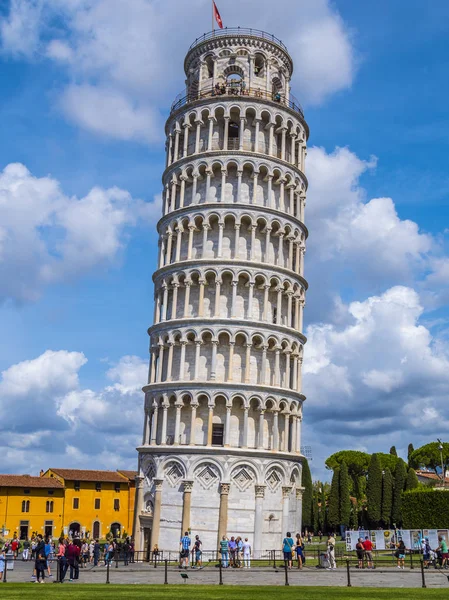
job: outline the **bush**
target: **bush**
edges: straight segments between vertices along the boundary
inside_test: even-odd
[[[449,529],[449,490],[445,491],[441,490],[430,490],[425,488],[423,489],[408,491],[404,492],[402,496],[402,505],[403,527],[406,529]]]

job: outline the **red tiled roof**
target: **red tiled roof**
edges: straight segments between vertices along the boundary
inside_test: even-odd
[[[137,474],[137,471],[128,470],[124,470],[118,469],[118,472],[127,478],[131,481],[134,482],[135,478]]]
[[[63,487],[62,483],[56,479],[52,478],[45,478],[27,475],[22,475],[0,474],[0,487],[12,487],[35,488],[53,488],[62,489]]]
[[[438,481],[442,481],[441,477],[436,474],[436,473],[425,471],[417,470],[416,473],[418,477],[422,477]],[[449,478],[445,476],[445,482],[449,482]]]
[[[116,471],[98,470],[65,469],[52,468],[48,470],[51,471],[65,480],[74,481],[104,482],[119,483],[123,483],[128,478]],[[48,479],[49,477],[46,473],[43,478]]]

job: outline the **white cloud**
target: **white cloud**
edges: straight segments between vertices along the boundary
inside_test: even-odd
[[[147,379],[147,361],[135,356],[124,356],[105,373],[111,383],[97,391],[81,386],[79,376],[80,369],[88,361],[81,352],[57,351],[48,350],[38,357],[13,365],[2,373],[0,379],[0,448],[3,470],[36,470],[55,462],[54,449],[58,448],[57,461],[61,466],[63,455],[68,465],[83,467],[91,466],[93,456],[97,467],[113,468],[131,466],[136,460],[135,447],[139,444],[142,427],[143,394],[141,390]],[[110,450],[117,445],[117,440],[121,440],[119,450]]]
[[[183,56],[198,33],[198,16],[210,14],[210,2],[206,0],[192,0],[188,3],[176,0],[159,3],[149,0],[113,0],[15,0],[11,5],[10,12],[1,22],[2,49],[15,55],[44,56],[66,68],[72,81],[62,93],[60,101],[66,115],[83,128],[120,139],[154,143],[162,131],[159,111],[165,111],[177,93],[182,90],[185,76],[182,70]],[[230,15],[239,14],[239,23],[270,32],[286,41],[295,63],[293,91],[302,103],[320,103],[330,95],[351,85],[355,71],[355,61],[351,38],[343,21],[329,0],[280,0],[277,5],[276,26],[272,32],[272,0],[259,0],[257,12],[252,5],[231,0],[221,9],[227,26],[235,26]]]
[[[127,228],[155,219],[155,206],[131,197],[129,193],[118,188],[104,189],[96,186],[84,198],[68,197],[63,193],[58,182],[49,176],[39,178],[32,175],[24,165],[17,163],[7,165],[0,175],[0,302],[9,299],[20,302],[30,301],[38,298],[43,287],[49,283],[64,280],[98,266],[111,264],[125,245]]]

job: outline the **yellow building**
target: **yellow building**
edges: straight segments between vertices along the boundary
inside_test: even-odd
[[[56,536],[60,533],[63,521],[64,501],[64,486],[58,479],[46,479],[25,475],[0,475],[0,531],[6,537],[12,537],[16,532],[21,539],[29,538],[32,532]]]
[[[132,533],[135,489],[135,471],[111,471],[64,469],[53,468],[41,473],[39,478],[26,475],[0,475],[0,534],[2,529],[6,537],[12,537],[15,532],[22,539],[29,538],[33,532],[55,536],[78,533],[82,537],[104,538],[110,531],[117,536]]]

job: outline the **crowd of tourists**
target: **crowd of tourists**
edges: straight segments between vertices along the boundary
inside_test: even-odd
[[[36,583],[44,583],[46,578],[54,578],[50,564],[56,559],[56,567],[59,571],[57,574],[61,582],[66,581],[69,572],[69,582],[79,579],[80,569],[90,566],[95,567],[101,564],[106,566],[119,557],[125,566],[134,562],[134,542],[132,538],[121,540],[113,539],[101,545],[98,539],[81,539],[77,536],[61,537],[56,543],[49,537],[44,538],[41,534],[33,535],[30,540],[20,541],[15,534],[12,540],[6,542],[0,552],[0,581],[2,581],[7,559],[12,553],[13,559],[18,559],[20,548],[22,552],[22,561],[32,561],[34,565],[32,581]]]

